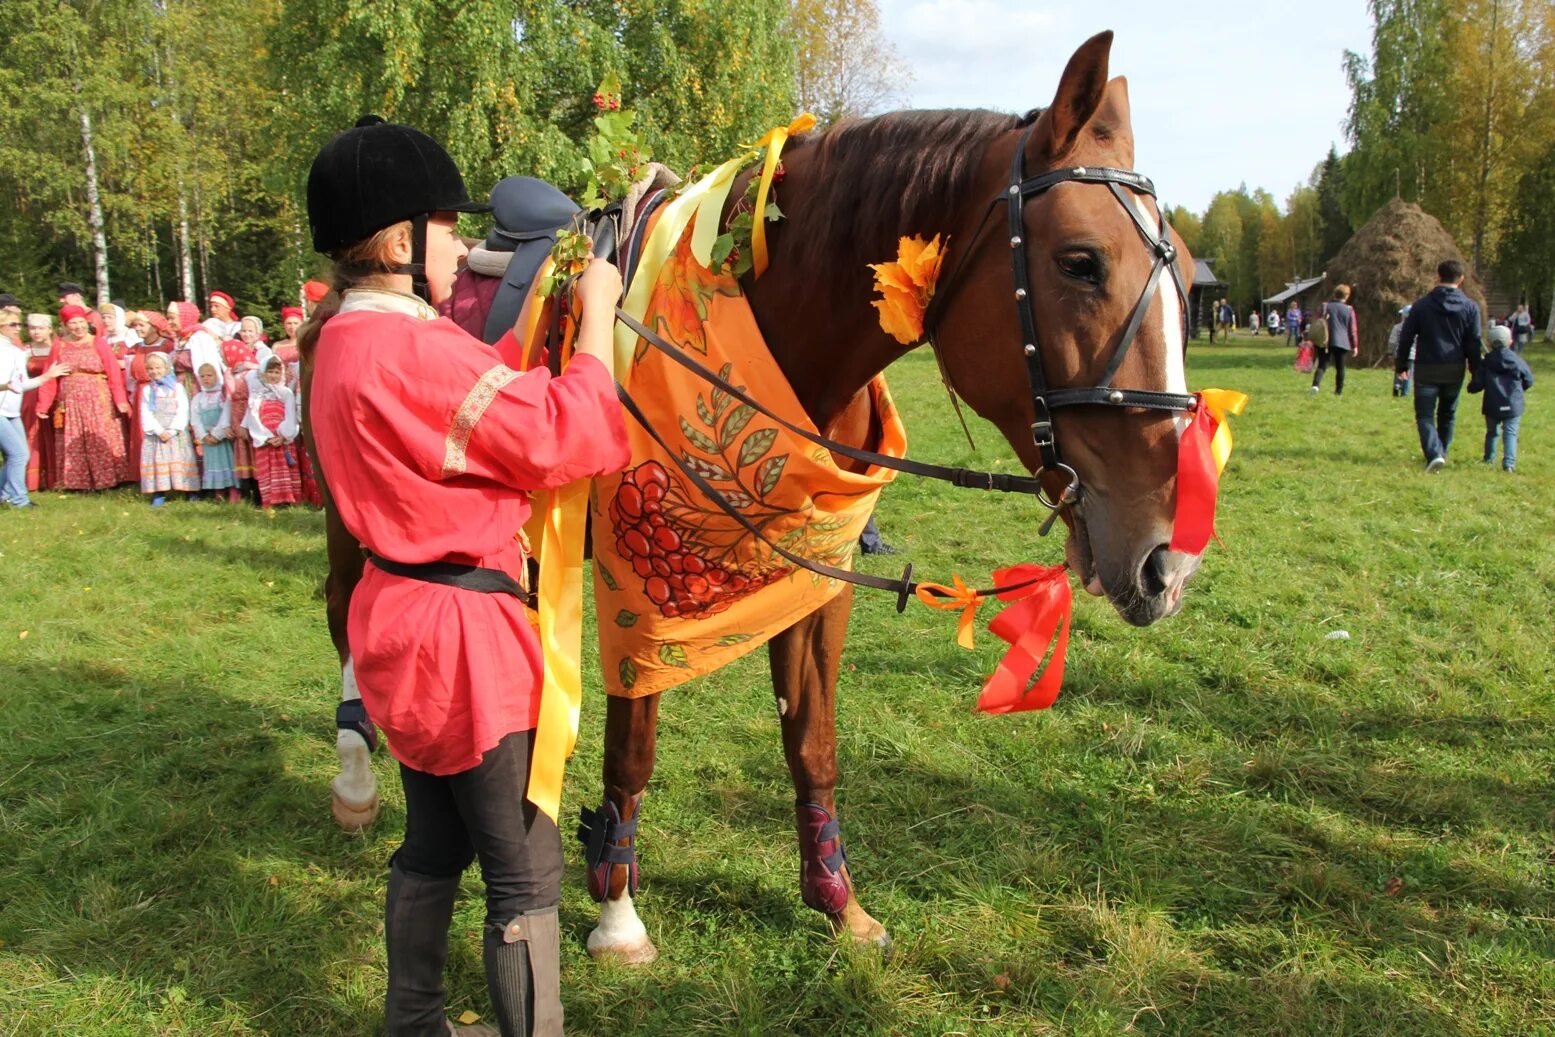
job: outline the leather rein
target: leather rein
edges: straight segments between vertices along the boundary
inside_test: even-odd
[[[1027,127],[1017,143],[1009,187],[991,201],[969,245],[924,314],[924,330],[937,358],[941,357],[933,334],[940,314],[1001,202],[1007,205],[1015,299],[1034,414],[1031,431],[1042,462],[1038,475],[1026,476],[958,468],[895,457],[838,442],[791,423],[621,309],[616,309],[616,318],[650,346],[706,382],[807,441],[852,460],[962,487],[1032,495],[1049,513],[1038,529],[1046,536],[1063,508],[1077,504],[1081,487],[1078,473],[1060,459],[1051,412],[1063,406],[1104,406],[1187,412],[1198,406],[1194,395],[1112,387],[1111,383],[1133,343],[1166,269],[1170,271],[1181,301],[1186,349],[1187,294],[1162,208],[1158,228],[1152,228],[1129,203],[1123,188],[1156,198],[1152,181],[1132,171],[1103,167],[1073,167],[1026,178],[1023,157],[1035,124]],[[1083,388],[1050,388],[1043,371],[1035,311],[1030,292],[1024,222],[1024,203],[1064,182],[1105,184],[1128,213],[1156,260],[1131,316],[1122,340],[1097,385]],[[791,552],[770,539],[712,485],[679,456],[618,381],[617,394],[628,413],[656,441],[679,470],[710,502],[773,552],[812,574],[896,594],[899,613],[918,589],[910,562],[899,579],[882,577],[820,563]],[[1042,489],[1041,472],[1054,471],[1066,476],[1066,486],[1055,501]],[[1008,593],[1039,582],[1040,578],[973,592],[983,598]]]

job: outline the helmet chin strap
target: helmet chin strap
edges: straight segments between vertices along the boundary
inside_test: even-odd
[[[432,303],[426,270],[427,228],[430,214],[421,214],[411,218],[412,230],[412,261],[408,264],[403,264],[396,268],[395,272],[412,276],[412,292],[430,306]]]

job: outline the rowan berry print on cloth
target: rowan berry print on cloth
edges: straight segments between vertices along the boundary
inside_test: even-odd
[[[833,566],[850,568],[854,545],[892,471],[875,469],[859,474],[839,469],[828,450],[815,447],[638,341],[624,383],[674,451],[673,458],[633,421],[627,424],[634,462],[624,473],[596,480],[593,507],[595,585],[601,654],[608,693],[631,698],[656,693],[731,662],[831,599],[842,585],[800,569],[756,539],[695,487],[679,467],[685,465],[713,486],[772,542],[795,554]],[[795,425],[814,428],[767,348],[735,278],[703,267],[691,253],[688,229],[657,271],[642,269],[637,275],[656,279],[644,322]],[[883,435],[873,448],[892,457],[906,454],[905,432],[882,377],[867,387]]]

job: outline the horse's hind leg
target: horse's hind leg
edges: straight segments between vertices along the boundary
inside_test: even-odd
[[[377,745],[377,733],[362,705],[347,641],[346,628],[350,596],[361,577],[365,560],[360,545],[335,514],[333,507],[326,506],[325,515],[327,551],[331,569],[325,583],[326,612],[331,636],[341,662],[342,698],[336,712],[337,750],[341,771],[331,782],[333,817],[347,831],[358,831],[372,823],[378,815],[380,806],[375,777],[370,764],[370,753]]]
[[[787,762],[794,782],[801,865],[801,892],[805,904],[827,915],[835,933],[846,932],[855,942],[885,948],[890,946],[889,934],[859,905],[844,853],[834,794],[837,777],[835,719],[836,684],[852,599],[852,587],[845,588],[826,605],[772,639],[770,643],[771,668]]]
[[[605,800],[597,811],[585,809],[578,836],[584,844],[590,894],[601,904],[599,923],[588,937],[587,948],[592,958],[610,957],[627,964],[648,964],[659,955],[632,903],[638,876],[635,842],[643,792],[655,764],[658,694],[636,699],[610,697],[607,701],[603,768]]]

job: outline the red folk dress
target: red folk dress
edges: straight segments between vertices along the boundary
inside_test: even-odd
[[[57,400],[63,412],[61,421],[56,418],[56,445],[60,476],[56,488],[79,490],[109,489],[129,480],[124,428],[119,407],[128,407],[122,369],[105,340],[99,337],[88,343],[57,342],[47,364],[62,362],[72,366],[71,374],[45,384],[38,391],[38,412],[47,412]]]
[[[33,493],[56,486],[58,475],[58,467],[55,456],[55,434],[49,417],[40,418],[38,414],[38,388],[24,394],[22,416],[29,449],[29,457],[26,472],[27,489]],[[47,368],[53,349],[40,353],[34,351],[36,347],[29,345],[27,368],[27,378],[40,377]]]
[[[322,496],[313,471],[306,428],[302,428],[299,433],[295,448],[298,475],[301,483],[301,502],[318,507],[322,507]],[[300,352],[292,340],[282,340],[275,345],[273,355],[281,359],[285,365],[286,375],[286,384],[294,393],[298,393],[300,406]]]
[[[524,556],[516,537],[531,513],[528,492],[622,469],[629,461],[625,427],[609,370],[595,358],[579,355],[560,377],[541,370],[520,374],[503,365],[498,353],[412,297],[381,291],[352,291],[320,334],[310,388],[310,423],[322,472],[346,527],[373,554],[402,563],[452,562],[499,569],[522,581]],[[537,723],[543,663],[540,645],[519,600],[390,575],[369,563],[349,603],[348,639],[364,704],[372,720],[388,734],[392,755],[415,770],[450,775],[470,768],[509,733],[533,729]]]

